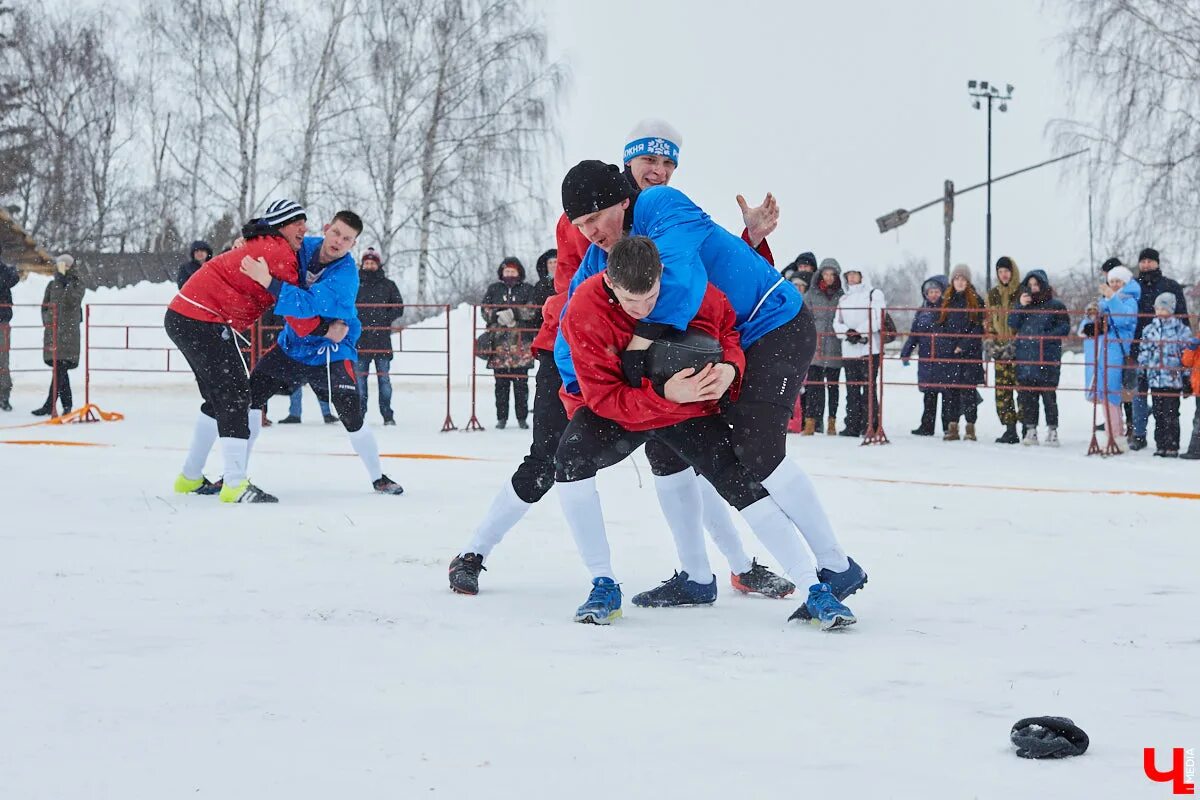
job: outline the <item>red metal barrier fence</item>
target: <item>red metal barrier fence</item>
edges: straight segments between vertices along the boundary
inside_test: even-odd
[[[166,373],[190,375],[190,369],[185,359],[167,336],[163,327],[164,304],[158,303],[148,304],[94,303],[85,307],[85,393],[90,397],[91,373]],[[393,368],[388,370],[391,377],[440,378],[445,384],[445,415],[441,430],[447,431],[456,429],[450,413],[450,306],[442,304],[407,304],[402,306],[382,306],[396,309],[394,319],[406,312],[434,312],[432,318],[428,317],[416,326],[386,326],[393,348]],[[247,343],[243,348],[248,370],[252,369],[257,360],[273,343],[281,326],[266,324],[259,321],[246,333]],[[381,348],[376,350],[360,350],[360,358],[387,352]],[[369,310],[380,306],[366,303],[359,308]]]
[[[1123,391],[1125,401],[1137,394],[1148,395],[1129,378],[1146,369],[1186,373],[1182,366],[1164,361],[1139,365],[1129,358],[1111,364],[1108,347],[1096,345],[1093,384],[1039,386],[1010,382],[996,384],[995,375],[987,369],[988,349],[997,339],[983,331],[986,315],[998,312],[983,308],[953,308],[945,309],[921,307],[893,307],[868,316],[866,340],[876,342],[873,356],[856,360],[853,379],[839,375],[854,360],[842,357],[835,384],[862,389],[865,416],[862,444],[888,443],[883,417],[886,387],[916,387],[924,391],[976,390],[980,388],[1017,392],[1019,397],[1055,391],[1090,394],[1094,419],[1102,407],[1108,381],[1112,369],[1127,374]],[[91,372],[190,373],[187,365],[162,330],[162,304],[90,304],[85,307],[85,400],[90,403]],[[473,355],[471,377],[471,416],[464,430],[484,430],[478,416],[478,385],[481,378],[527,378],[535,362],[529,348],[540,327],[541,310],[538,306],[473,305],[472,310]],[[388,372],[395,377],[439,378],[445,381],[446,407],[442,431],[455,430],[451,415],[451,308],[446,305],[407,305],[393,309],[433,311],[440,324],[429,324],[429,317],[417,326],[386,326],[393,344],[394,362],[405,361]],[[1056,341],[1066,353],[1084,341],[1075,330],[1083,311],[1016,307],[1017,311],[1033,317],[1066,313],[1069,333],[1062,336],[1013,333],[1013,340],[1037,343],[1038,354],[1013,363],[1087,370],[1092,365],[1079,360],[1054,359],[1047,355],[1047,345]],[[929,356],[910,355],[911,359],[925,364],[982,367],[980,382],[919,381],[893,371],[908,338],[929,343]],[[939,318],[930,330],[897,330],[884,319],[888,312],[931,312]],[[277,327],[256,325],[246,352],[248,366],[270,345]],[[975,315],[969,331],[942,330],[950,321],[963,314]],[[1102,447],[1093,439],[1089,453],[1117,453],[1112,425],[1108,425],[1108,446]],[[1111,336],[1117,342],[1130,356],[1141,340]],[[1101,315],[1100,328],[1110,327],[1123,315]],[[39,325],[19,324],[9,338],[14,343],[21,329],[38,329]],[[966,344],[985,353],[966,357],[960,353]],[[818,332],[818,349],[825,338],[838,335],[826,329]],[[8,344],[12,351],[41,349],[32,345]],[[824,390],[824,385],[806,381],[806,388]],[[363,348],[359,353],[364,359],[377,351]],[[499,313],[511,309],[512,319]],[[1186,339],[1166,343],[1187,345]],[[881,347],[880,339],[893,339]],[[368,314],[375,306],[362,307]],[[17,366],[13,372],[31,369]]]
[[[1119,363],[1110,363],[1108,347],[1096,343],[1092,383],[1079,386],[1045,386],[1016,383],[996,383],[986,367],[990,359],[985,351],[978,358],[945,355],[947,339],[959,349],[966,343],[976,343],[982,352],[998,338],[983,331],[986,316],[997,312],[982,308],[944,308],[947,322],[955,315],[977,315],[978,332],[955,332],[939,330],[896,330],[894,341],[883,348],[878,365],[859,370],[868,376],[861,380],[838,381],[848,386],[866,386],[868,423],[862,444],[888,443],[882,420],[884,386],[915,387],[944,393],[951,390],[975,390],[989,387],[1001,392],[1010,391],[1030,395],[1061,391],[1086,394],[1092,399],[1094,421],[1106,395],[1110,370],[1122,371],[1125,401],[1136,395],[1146,397],[1150,392],[1130,385],[1136,383],[1135,376],[1146,370],[1187,373],[1187,368],[1165,361],[1165,351],[1160,350],[1158,362],[1138,364],[1134,357],[1145,339],[1121,338],[1112,332],[1097,341],[1117,343],[1128,356]],[[1013,332],[1009,341],[1037,342],[1037,358],[1004,359],[1014,365],[1089,369],[1091,362],[1049,358],[1046,352],[1048,343],[1057,342],[1064,354],[1090,337],[1079,335],[1071,318],[1096,318],[1085,310],[1060,310],[1015,306],[1011,311],[1027,315],[1061,315],[1066,318],[1069,334],[1057,336]],[[887,378],[887,362],[908,362],[910,358],[926,364],[964,366],[981,365],[983,376],[981,382],[925,381]],[[883,319],[886,312],[928,312],[938,316],[938,326],[943,325],[941,308],[893,306],[873,316],[869,323],[868,340],[880,332],[887,336]],[[929,340],[930,356],[902,358],[899,354],[910,337]],[[1111,454],[1119,452],[1112,425],[1106,425],[1108,441],[1102,448],[1093,433],[1089,453]],[[1102,314],[1098,323],[1103,337],[1105,328],[1115,327],[1117,320],[1133,318],[1150,321],[1155,315]],[[822,339],[839,335],[830,331],[818,331],[818,353]],[[1158,342],[1186,346],[1190,338]],[[805,386],[824,391],[824,385],[806,380]],[[854,359],[842,358],[842,368]]]

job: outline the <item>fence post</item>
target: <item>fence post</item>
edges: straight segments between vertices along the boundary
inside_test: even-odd
[[[451,415],[451,334],[450,330],[451,320],[451,309],[448,304],[442,307],[445,315],[446,331],[446,414],[442,429],[442,433],[457,429],[452,420]]]
[[[84,307],[85,329],[84,349],[85,373],[85,406],[90,406],[90,310],[91,306],[89,304]]]
[[[477,400],[476,396],[477,384],[477,361],[478,321],[476,313],[477,307],[472,304],[472,336],[471,345],[472,349],[471,370],[471,413],[470,418],[464,429],[464,432],[477,431],[485,430],[477,418]]]
[[[883,432],[881,419],[882,383],[884,352],[884,327],[882,315],[886,313],[886,309],[880,309],[881,323],[878,338],[880,347],[878,372],[874,368],[875,358],[872,353],[875,341],[874,322],[874,310],[871,297],[873,293],[868,293],[868,315],[867,392],[867,425],[860,445],[879,444],[889,443]]]

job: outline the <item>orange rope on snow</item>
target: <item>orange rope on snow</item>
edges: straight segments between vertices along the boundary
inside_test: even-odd
[[[37,445],[79,447],[113,447],[114,445],[108,444],[59,440],[0,440],[0,444],[32,446]]]
[[[1112,496],[1127,495],[1153,497],[1172,499],[1200,500],[1200,493],[1151,490],[1119,489],[1078,489],[1047,487],[1035,487],[983,484],[975,484],[903,479],[879,478],[811,473],[817,477],[889,484],[923,486],[943,488],[981,489],[999,491],[1016,491],[1036,493],[1108,495]]]

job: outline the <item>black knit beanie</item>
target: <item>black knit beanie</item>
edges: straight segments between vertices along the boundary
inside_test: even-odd
[[[615,205],[632,196],[632,188],[618,166],[595,160],[585,160],[570,169],[562,182],[562,200],[564,212],[570,221],[586,215]]]

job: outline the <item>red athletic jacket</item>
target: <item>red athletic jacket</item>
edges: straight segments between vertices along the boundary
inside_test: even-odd
[[[555,294],[548,298],[543,306],[543,320],[542,325],[531,346],[535,352],[540,349],[552,353],[567,289],[591,243],[563,213],[559,218],[556,229],[557,264],[555,272]],[[755,250],[770,264],[774,265],[773,255],[765,238]],[[749,244],[748,230],[744,229],[741,238]]]
[[[559,390],[569,419],[584,404],[599,416],[612,420],[630,431],[642,431],[665,427],[690,419],[719,413],[717,401],[678,404],[664,398],[655,391],[649,379],[643,379],[642,387],[630,387],[624,376],[620,356],[632,337],[637,321],[624,312],[605,285],[603,275],[595,275],[582,283],[575,292],[562,323],[563,334],[571,348],[581,393],[575,395]],[[729,389],[735,399],[746,364],[735,327],[736,316],[725,295],[710,284],[691,326],[717,338],[723,344],[723,359],[737,367],[738,376]]]
[[[276,298],[258,283],[240,272],[242,259],[246,256],[266,259],[271,276],[290,284],[296,284],[298,280],[298,257],[281,235],[266,235],[250,239],[243,246],[217,256],[207,262],[188,280],[169,304],[169,308],[184,316],[198,321],[230,324],[236,330],[243,330],[251,326],[266,310],[274,305]]]

